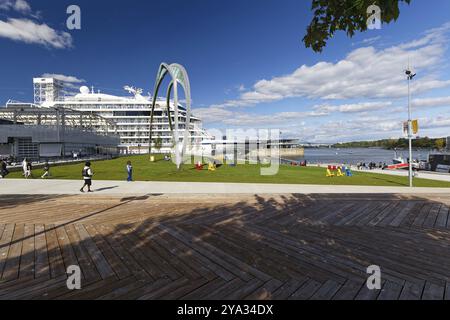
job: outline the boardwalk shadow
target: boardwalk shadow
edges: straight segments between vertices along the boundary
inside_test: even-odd
[[[86,210],[86,214],[63,223],[50,223],[44,226],[19,222],[15,225],[0,223],[0,299],[25,298],[119,298],[176,299],[182,298],[211,299],[273,298],[330,299],[341,296],[349,299],[362,298],[384,298],[397,299],[402,296],[423,298],[430,297],[443,299],[450,275],[444,266],[450,265],[450,243],[449,196],[361,195],[293,195],[266,196],[260,195],[240,197],[232,201],[225,199],[211,203],[199,201],[149,196],[118,198],[101,210]],[[75,263],[80,266],[86,288],[77,292],[69,292],[54,284],[51,279],[65,278],[66,267]],[[385,290],[371,295],[364,290],[367,266],[378,264],[382,268]],[[19,215],[27,210],[27,204],[11,197],[9,209],[16,209]],[[13,290],[9,284],[28,276],[31,281],[25,286],[16,285]],[[49,279],[49,287],[43,286],[41,279]],[[44,197],[35,200],[35,204],[50,199]],[[1,252],[7,252],[7,258],[1,258]],[[155,283],[167,284],[158,288]]]

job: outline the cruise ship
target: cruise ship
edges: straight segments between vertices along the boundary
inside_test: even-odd
[[[130,95],[125,97],[106,94],[96,90],[92,87],[83,86],[79,88],[79,93],[74,95],[64,95],[64,84],[59,80],[52,78],[34,78],[34,104],[46,108],[64,108],[78,111],[91,112],[115,123],[115,127],[108,130],[115,130],[120,137],[119,151],[123,154],[138,154],[149,153],[149,135],[152,98],[142,96],[143,90],[128,86],[123,88]],[[169,116],[165,99],[161,98],[157,100],[154,116],[152,140],[160,139],[162,147],[155,152],[170,153],[173,146],[172,134],[169,127]],[[201,145],[203,141],[211,138],[202,127],[202,121],[193,115],[191,115],[189,128],[191,140],[191,145]],[[179,115],[179,131],[181,135],[186,128],[186,110],[180,103],[178,107]],[[171,100],[170,107],[170,116],[174,124],[175,104]],[[99,126],[98,131],[104,130],[104,126]]]

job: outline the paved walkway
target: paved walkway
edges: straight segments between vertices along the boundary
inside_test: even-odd
[[[178,194],[322,194],[370,194],[378,193],[393,194],[399,193],[408,194],[429,194],[450,193],[450,188],[419,188],[397,187],[341,186],[299,185],[265,184],[210,183],[170,182],[137,182],[129,183],[121,181],[93,181],[93,189],[95,194],[114,195]],[[62,180],[40,180],[8,179],[6,180],[0,180],[0,194],[33,195],[45,194],[52,195],[69,195],[80,194],[79,190],[82,185],[82,181]]]
[[[210,197],[193,196],[189,198],[170,196],[123,197],[78,195],[74,196],[3,196],[0,202],[0,299],[211,299],[215,300],[248,299],[392,300],[399,299],[450,300],[450,223],[449,214],[450,196],[386,195],[294,195],[260,196],[243,195]],[[382,290],[367,290],[367,270],[371,264],[381,267]],[[68,265],[82,268],[81,290],[69,291],[66,285]]]
[[[450,182],[450,174],[436,173],[433,172],[419,171],[416,176],[417,178],[433,180]],[[374,170],[358,170],[361,172],[377,173],[382,174],[400,176],[408,177],[410,173],[406,170],[386,170],[376,169]]]

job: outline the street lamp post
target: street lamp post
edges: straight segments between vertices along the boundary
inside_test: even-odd
[[[408,129],[409,151],[409,185],[412,189],[413,185],[413,173],[412,162],[413,158],[412,149],[412,137],[413,139],[412,130],[412,118],[411,105],[410,84],[411,80],[417,75],[414,73],[408,68],[405,72],[407,76],[408,86]]]

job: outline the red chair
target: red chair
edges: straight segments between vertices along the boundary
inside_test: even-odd
[[[197,163],[195,167],[197,171],[198,170],[200,171],[203,170],[203,164],[199,162],[200,163]]]

